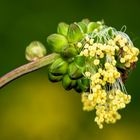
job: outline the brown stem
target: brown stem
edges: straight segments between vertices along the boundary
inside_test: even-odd
[[[59,57],[59,54],[53,53],[51,54],[46,56],[42,58],[38,59],[34,61],[21,66],[15,69],[1,77],[0,78],[0,88],[1,88],[5,85],[13,80],[14,80],[19,77],[25,74],[33,71],[43,67],[50,64]]]

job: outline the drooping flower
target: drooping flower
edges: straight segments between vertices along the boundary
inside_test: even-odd
[[[117,112],[126,106],[131,100],[131,96],[127,94],[124,84],[124,82],[130,70],[132,70],[135,64],[138,60],[139,50],[135,47],[130,39],[126,33],[117,30],[111,27],[107,27],[103,22],[90,22],[87,20],[83,20],[83,21],[69,25],[65,23],[58,24],[58,33],[50,36],[47,39],[48,44],[51,46],[53,51],[60,54],[61,58],[60,57],[61,61],[57,60],[50,66],[49,75],[49,79],[54,82],[62,80],[62,84],[65,89],[69,90],[73,88],[78,92],[82,93],[83,110],[89,111],[96,110],[96,114],[95,121],[98,124],[99,128],[103,128],[103,123],[114,123],[121,118],[121,115]]]

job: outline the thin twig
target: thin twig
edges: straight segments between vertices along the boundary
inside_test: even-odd
[[[50,64],[59,57],[59,55],[55,53],[53,53],[51,54],[46,56],[42,58],[38,59],[34,61],[21,66],[17,68],[6,74],[0,78],[0,88],[1,88],[8,83],[17,78],[25,74],[33,71],[43,67]]]

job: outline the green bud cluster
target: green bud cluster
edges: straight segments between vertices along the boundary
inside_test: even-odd
[[[134,67],[135,63],[132,63],[137,61],[137,55],[139,54],[139,50],[133,47],[133,44],[128,36],[124,33],[115,29],[116,28],[106,26],[103,21],[91,22],[87,19],[85,19],[79,22],[75,22],[69,25],[63,22],[58,24],[57,32],[47,37],[47,42],[53,52],[60,54],[60,58],[54,61],[51,65],[49,69],[49,77],[50,81],[55,82],[62,81],[63,87],[67,90],[74,88],[78,92],[90,92],[90,88],[91,80],[85,73],[91,71],[89,72],[93,74],[97,71],[99,67],[103,67],[106,62],[110,62],[112,61],[114,65],[120,74],[123,81],[125,81],[128,74]],[[132,50],[129,50],[129,46],[132,46]],[[130,63],[126,63],[125,64],[125,60],[128,62],[128,58]],[[126,58],[121,58],[123,56]],[[100,59],[96,59],[100,57]],[[120,46],[120,48],[117,47]]]
[[[69,25],[63,22],[58,24],[57,31],[57,33],[55,33],[47,37],[47,42],[48,44],[51,48],[52,52],[59,53],[61,57],[53,62],[50,66],[49,70],[48,75],[50,81],[55,82],[62,81],[62,83],[63,87],[67,90],[69,90],[73,88],[78,92],[80,92],[89,91],[90,83],[89,79],[88,79],[84,77],[84,73],[86,69],[85,64],[85,57],[81,56],[80,55],[81,49],[77,47],[77,42],[82,41],[84,38],[86,34],[92,34],[94,30],[95,31],[99,31],[101,30],[103,26],[103,22],[91,22],[87,19],[85,19],[80,22],[75,22]]]

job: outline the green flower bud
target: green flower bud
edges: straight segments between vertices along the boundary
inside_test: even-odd
[[[82,22],[87,25],[89,24],[90,20],[86,18],[87,19],[83,19]]]
[[[83,22],[78,22],[78,24],[81,28],[84,34],[85,33],[87,32],[87,25]]]
[[[56,76],[65,74],[67,72],[68,64],[68,63],[61,58],[58,58],[58,59],[54,61],[50,67],[49,71],[54,75]]]
[[[62,84],[64,88],[64,89],[68,90],[72,89],[75,85],[76,84],[76,80],[72,80],[69,76],[70,75],[65,75],[62,80]]]
[[[102,35],[101,39],[101,43],[104,43],[105,45],[106,41],[105,37],[103,37]]]
[[[48,73],[48,77],[50,81],[55,82],[61,81],[63,77],[63,75],[56,76],[49,72]]]
[[[79,93],[82,93],[83,92],[80,86],[76,83],[76,86],[74,88],[75,91]]]
[[[77,80],[76,84],[77,83],[74,89],[78,92],[81,93],[81,92],[85,92],[89,91],[90,83],[89,79],[84,78]]]
[[[61,54],[62,54],[63,57],[67,57],[70,58],[76,56],[78,53],[75,47],[71,45],[69,46],[64,48],[64,49]]]
[[[57,33],[61,34],[65,36],[67,36],[68,29],[69,25],[63,22],[61,22],[60,24],[59,22],[57,29]]]
[[[100,35],[96,35],[93,37],[95,42],[103,41],[102,42],[104,41],[104,37],[103,36],[102,41],[99,36]]]
[[[62,36],[64,35],[57,34],[53,34],[51,35],[47,38],[47,40],[48,44],[52,47],[52,51],[57,52],[55,53],[60,53],[64,47],[68,45],[68,41],[67,41],[66,37]]]
[[[78,65],[80,67],[86,66],[85,65],[85,57],[83,56],[76,56],[74,60],[77,66]]]
[[[108,30],[108,34],[110,37],[114,37],[115,35],[114,31],[115,29],[114,30],[111,26]]]
[[[101,25],[95,22],[90,22],[87,27],[87,33],[91,33],[92,32],[100,26]]]
[[[45,47],[41,42],[37,41],[34,41],[32,42],[26,47],[25,54],[26,59],[30,61],[33,61],[42,57],[46,55],[47,52]]]
[[[69,42],[74,43],[82,39],[83,35],[81,28],[76,24],[71,24],[69,27],[67,37]]]
[[[75,63],[76,62],[71,62],[73,63],[69,64],[68,71],[68,73],[71,79],[77,79],[82,77],[83,76],[82,73],[81,69],[79,69]]]

